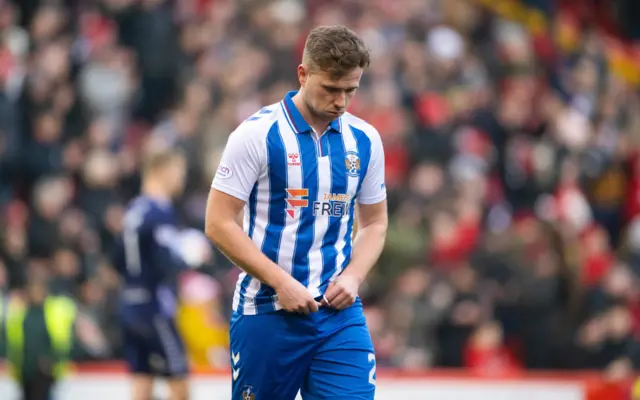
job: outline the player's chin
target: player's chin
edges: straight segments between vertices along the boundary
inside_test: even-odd
[[[339,117],[343,115],[344,113],[344,111],[339,111],[329,110],[325,112],[327,117],[331,119],[334,119]]]

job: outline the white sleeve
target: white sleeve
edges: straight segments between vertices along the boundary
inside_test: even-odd
[[[386,199],[385,172],[385,159],[383,146],[379,134],[371,135],[371,155],[367,171],[359,194],[357,198],[358,203],[363,204],[373,204],[378,203]]]
[[[176,226],[167,224],[156,227],[153,232],[154,238],[156,242],[160,245],[165,247],[177,255],[181,255],[180,248],[180,234]]]
[[[216,189],[246,202],[255,184],[258,180],[265,161],[264,150],[264,145],[259,138],[262,136],[242,127],[235,131],[230,135],[217,170],[212,182],[212,188]]]

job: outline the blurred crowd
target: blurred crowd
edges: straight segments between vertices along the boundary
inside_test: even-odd
[[[349,110],[377,127],[385,145],[390,218],[388,242],[378,266],[361,289],[380,367],[414,368],[465,367],[488,371],[596,368],[620,374],[640,365],[640,97],[638,89],[609,70],[603,38],[587,24],[559,27],[577,32],[571,51],[558,48],[553,28],[533,33],[523,25],[501,18],[472,0],[263,0],[94,0],[76,1],[0,0],[0,291],[18,293],[28,281],[46,282],[50,292],[76,297],[89,332],[80,360],[117,359],[121,351],[115,308],[119,281],[109,265],[109,251],[120,229],[124,205],[138,192],[140,154],[146,143],[182,147],[190,161],[187,191],[177,204],[185,228],[202,230],[206,198],[227,134],[263,105],[279,101],[286,91],[297,88],[295,71],[308,30],[320,24],[345,24],[361,34],[372,51],[372,63]],[[206,355],[197,362],[224,365],[224,336],[237,269],[194,234],[194,241],[184,240],[212,280],[192,283],[192,303],[205,300],[203,308],[186,308],[184,326],[195,343],[205,326],[218,338],[198,345]]]

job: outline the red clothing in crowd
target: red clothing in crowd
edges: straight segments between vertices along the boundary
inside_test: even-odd
[[[593,287],[599,284],[602,280],[609,272],[615,263],[615,258],[608,244],[606,234],[600,226],[592,226],[584,230],[582,237],[583,259],[580,271],[582,284],[586,287]]]
[[[631,172],[627,183],[627,192],[625,212],[625,221],[631,221],[636,216],[640,214],[640,154],[636,153],[629,158],[629,171]]]
[[[502,345],[494,348],[479,348],[469,344],[465,350],[464,357],[464,361],[465,367],[483,374],[502,375],[513,373],[520,370],[519,364],[506,347]]]
[[[614,259],[613,255],[607,252],[589,255],[582,264],[581,273],[581,279],[584,286],[591,287],[598,285],[614,264]]]
[[[468,259],[476,244],[480,231],[479,221],[471,218],[466,220],[460,220],[455,228],[455,232],[449,237],[440,237],[436,235],[432,243],[431,256],[431,260],[435,265],[454,264]]]

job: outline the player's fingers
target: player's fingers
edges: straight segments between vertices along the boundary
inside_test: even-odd
[[[343,309],[351,305],[355,302],[355,297],[349,293],[347,292],[343,292],[345,293],[341,293],[341,295],[337,297],[334,303],[334,308],[338,309],[339,310]]]
[[[300,311],[300,305],[290,300],[286,301],[282,301],[282,308],[286,311],[292,313],[299,313]]]
[[[347,300],[349,298],[349,294],[345,289],[344,291],[340,291],[331,301],[332,306],[336,306]]]
[[[308,301],[307,304],[309,311],[314,313],[318,311],[319,307],[319,303],[312,299],[313,300]]]
[[[341,305],[342,308],[340,309],[345,309],[351,307],[355,302],[355,300],[353,299],[349,299],[349,300]]]
[[[341,286],[333,284],[330,284],[324,296],[329,304],[329,305],[333,305],[337,297],[342,293],[344,289]]]
[[[347,308],[354,304],[354,300],[353,302],[350,298],[347,298],[336,305],[335,308],[338,310],[342,310]]]

